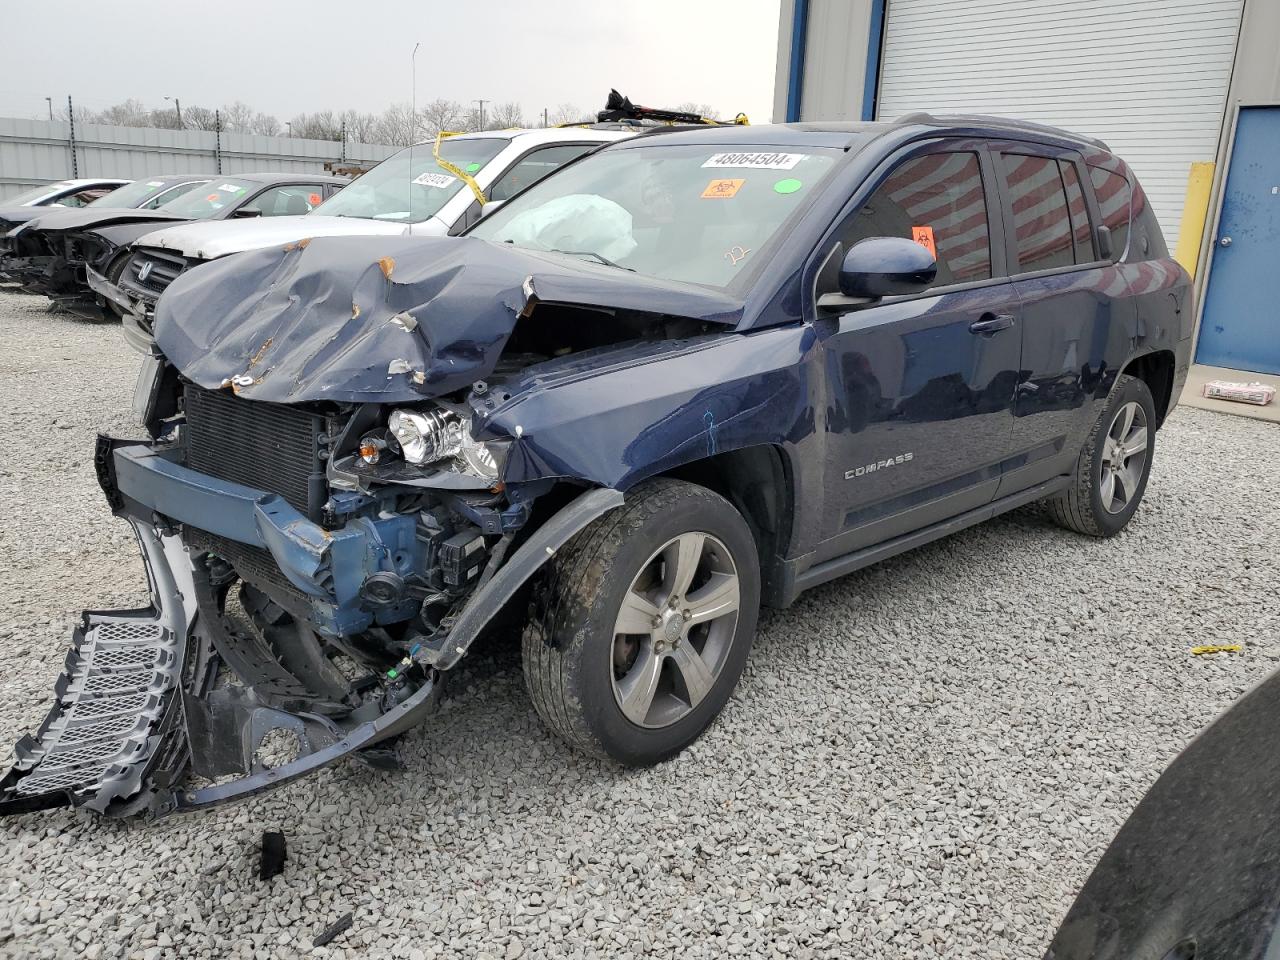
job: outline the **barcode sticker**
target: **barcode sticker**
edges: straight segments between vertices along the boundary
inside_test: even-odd
[[[445,188],[457,182],[456,178],[446,173],[434,172],[428,172],[420,175],[414,179],[414,183],[429,187],[440,188]]]
[[[795,167],[806,156],[801,154],[751,152],[753,153],[722,153],[714,155],[701,165],[705,168],[744,168],[789,170]]]

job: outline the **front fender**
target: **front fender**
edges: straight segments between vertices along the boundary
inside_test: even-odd
[[[823,395],[817,364],[810,362],[818,349],[816,334],[810,326],[792,325],[746,334],[726,334],[710,346],[684,347],[674,344],[668,354],[637,349],[637,363],[623,366],[616,350],[600,357],[598,374],[579,368],[572,378],[537,377],[510,387],[512,397],[486,419],[484,436],[513,436],[504,476],[509,484],[556,477],[583,480],[600,486],[626,490],[644,478],[727,451],[771,443],[793,451],[812,440]]]

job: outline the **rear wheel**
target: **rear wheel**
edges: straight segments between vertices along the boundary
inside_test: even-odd
[[[1059,525],[1083,534],[1099,537],[1113,536],[1126,526],[1142,500],[1149,476],[1154,448],[1156,418],[1153,399],[1145,381],[1123,374],[1110,401],[1100,416],[1080,453],[1072,481],[1068,488],[1048,501],[1050,513]]]
[[[551,563],[542,594],[546,610],[531,617],[523,638],[524,674],[534,705],[545,724],[572,746],[631,765],[649,765],[673,755],[699,736],[722,709],[741,674],[755,629],[759,602],[759,563],[752,534],[742,516],[718,494],[690,483],[661,479],[640,486],[621,509],[594,522],[575,537]]]

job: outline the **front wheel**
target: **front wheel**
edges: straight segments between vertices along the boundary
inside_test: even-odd
[[[1149,477],[1154,449],[1156,416],[1153,398],[1145,382],[1132,376],[1122,375],[1112,396],[1082,448],[1071,483],[1065,490],[1048,501],[1051,515],[1059,525],[1080,533],[1097,537],[1112,537],[1126,526],[1142,500]]]
[[[758,556],[752,534],[741,514],[718,494],[690,483],[662,478],[637,487],[622,508],[597,520],[578,534],[550,564],[540,597],[545,609],[532,615],[523,637],[523,669],[533,704],[547,726],[573,747],[635,766],[654,764],[682,750],[705,730],[727,702],[745,664],[758,616],[760,580]]]

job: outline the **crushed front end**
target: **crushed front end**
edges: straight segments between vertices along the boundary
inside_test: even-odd
[[[546,484],[501,486],[501,445],[470,441],[460,408],[446,402],[393,411],[376,404],[280,404],[244,399],[231,390],[205,390],[156,359],[139,385],[154,437],[146,442],[100,438],[96,459],[100,481],[114,512],[134,526],[151,580],[150,610],[86,615],[55,691],[56,703],[39,731],[16,747],[17,763],[0,784],[0,811],[16,812],[69,803],[109,815],[159,815],[216,804],[275,786],[352,753],[377,766],[396,762],[388,742],[423,719],[439,698],[441,669],[451,667],[524,578],[495,579]],[[615,491],[594,491],[574,502],[521,546],[528,572],[586,521],[621,501]],[[433,465],[420,470],[406,456]]]
[[[17,762],[0,783],[0,814],[73,803],[112,816],[165,814],[205,807],[269,789],[351,754],[378,766],[396,763],[394,739],[432,712],[444,676],[502,610],[527,613],[521,593],[571,536],[624,502],[608,464],[626,461],[625,441],[596,468],[567,462],[566,445],[585,461],[605,452],[600,442],[582,442],[582,399],[555,400],[558,391],[596,373],[652,359],[656,351],[695,350],[714,319],[672,316],[663,301],[688,306],[689,298],[622,271],[464,239],[334,238],[217,260],[177,278],[157,303],[155,342],[138,382],[134,406],[149,435],[144,440],[100,439],[95,460],[109,505],[137,534],[151,584],[147,610],[86,614],[55,690],[55,704],[40,729],[16,747]],[[709,317],[729,314],[722,298],[697,292],[692,305]]]

